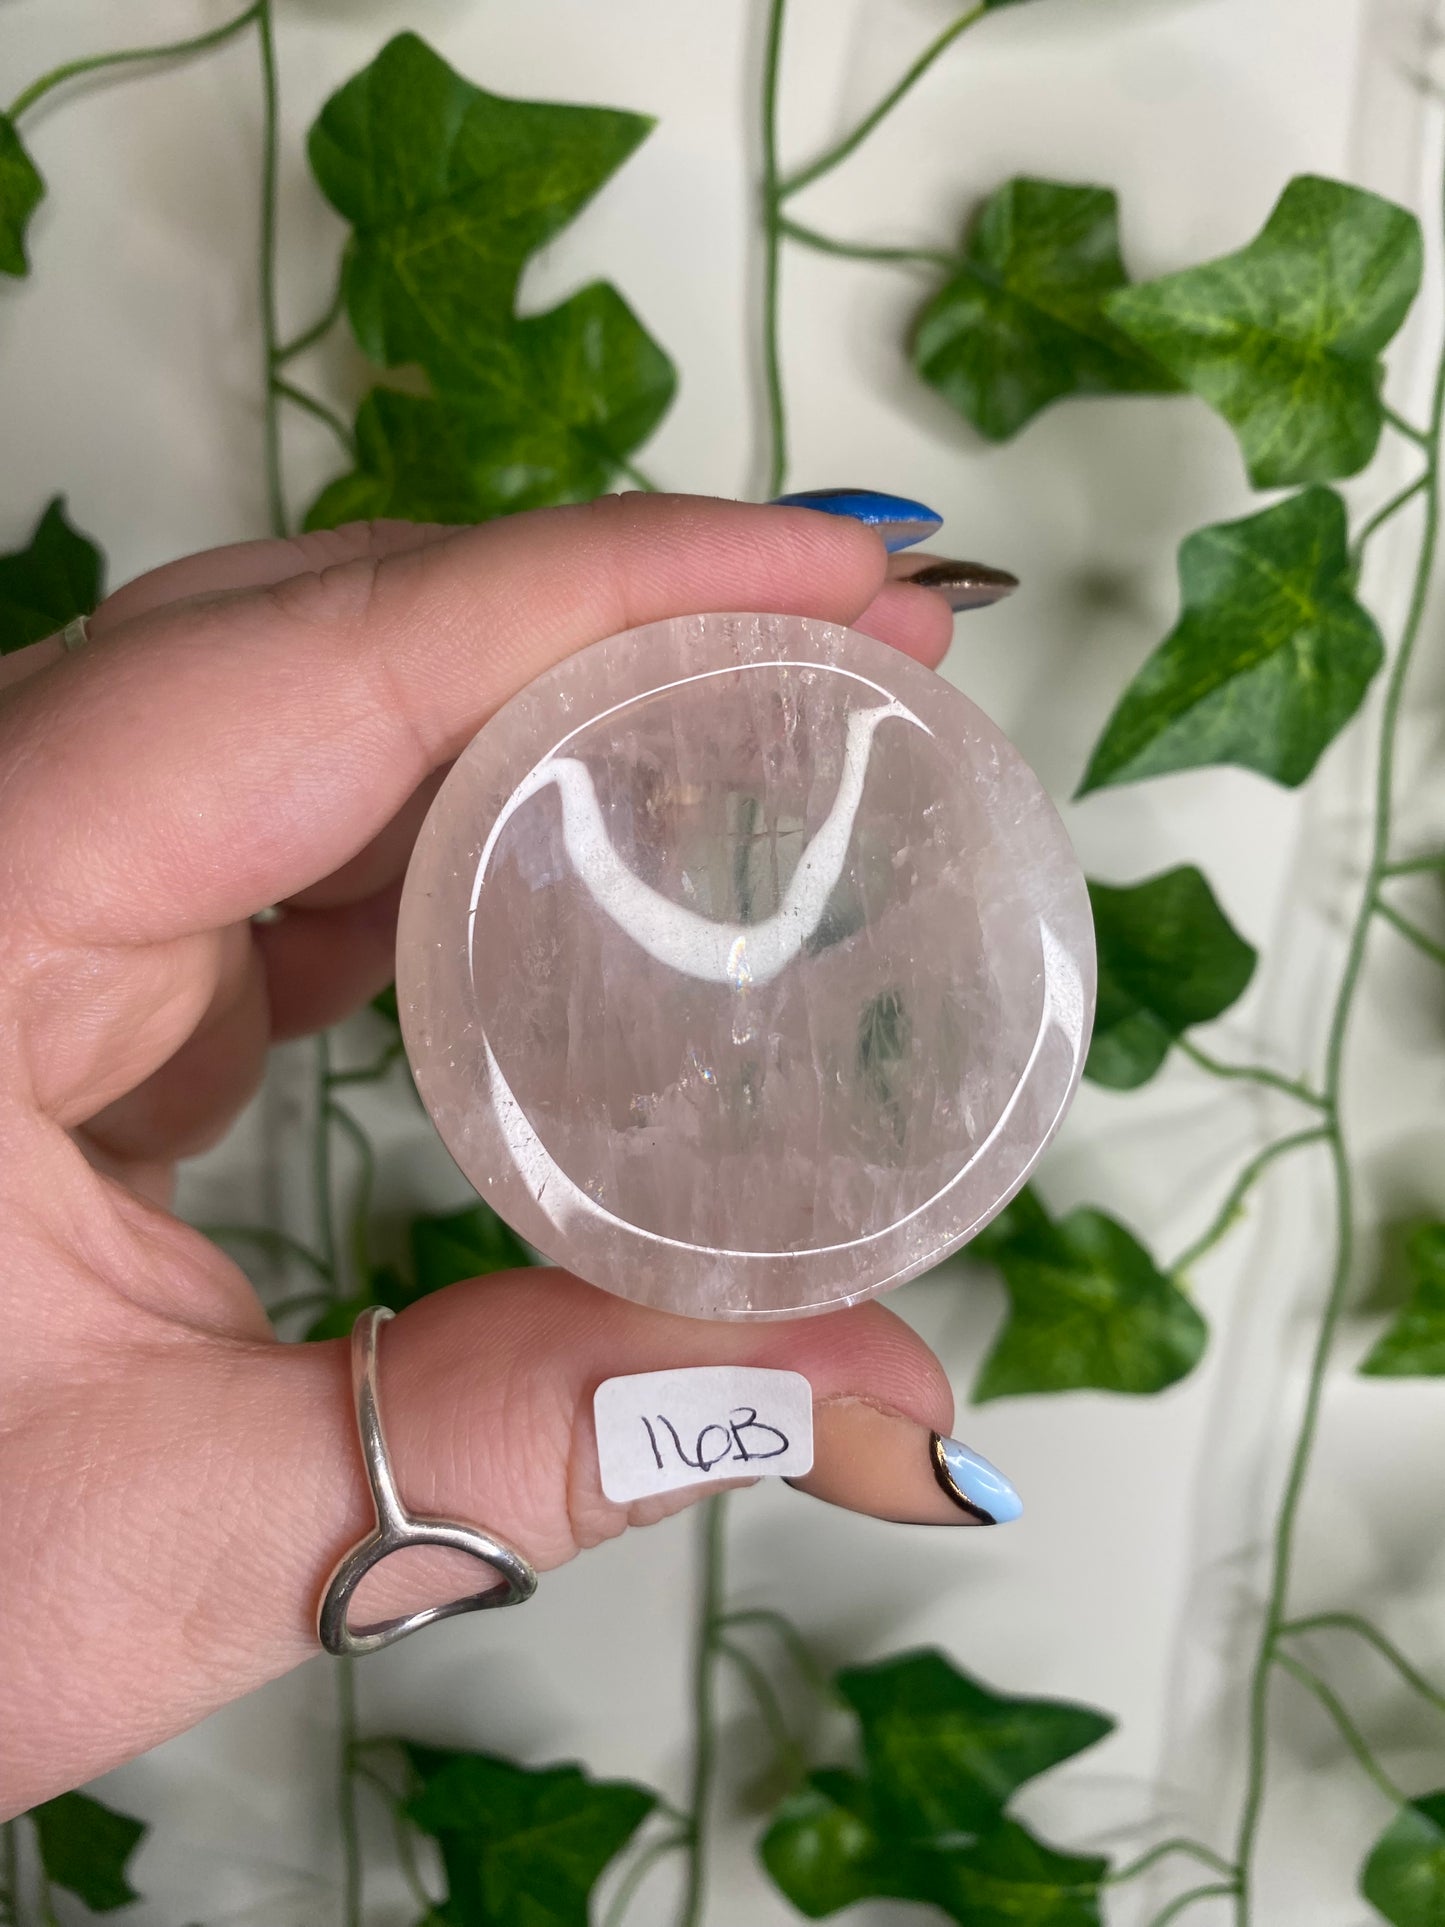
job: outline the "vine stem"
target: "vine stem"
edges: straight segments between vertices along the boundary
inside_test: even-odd
[[[334,1224],[331,1149],[331,1050],[329,1034],[323,1031],[316,1038],[316,1113],[312,1167],[315,1227],[324,1274],[339,1293],[337,1241]]]
[[[1398,433],[1416,444],[1428,453],[1433,447],[1432,431],[1428,429],[1420,429],[1389,406],[1384,406],[1381,411],[1384,421]]]
[[[357,1764],[353,1756],[350,1769],[356,1780],[370,1786],[383,1801],[391,1818],[398,1862],[403,1876],[415,1899],[424,1911],[424,1918],[435,1914],[438,1903],[428,1891],[421,1877],[404,1805],[387,1781],[378,1773],[363,1764]]]
[[[344,308],[344,284],[339,277],[337,285],[327,309],[312,325],[288,342],[278,345],[273,352],[273,367],[279,367],[300,355],[323,339],[340,318]]]
[[[1230,1881],[1198,1886],[1178,1896],[1153,1918],[1149,1927],[1166,1927],[1199,1902],[1206,1899],[1234,1895],[1237,1891],[1236,1883]]]
[[[685,1836],[674,1835],[652,1843],[641,1852],[622,1880],[602,1922],[602,1927],[621,1927],[633,1900],[654,1867],[685,1843]]]
[[[365,1291],[370,1275],[369,1231],[370,1210],[375,1178],[375,1153],[370,1139],[350,1111],[332,1097],[335,1073],[328,1078],[328,1116],[349,1140],[357,1158],[357,1169],[355,1202],[350,1218],[350,1259],[354,1274],[352,1282],[357,1291]]]
[[[702,1555],[698,1586],[699,1598],[693,1664],[694,1751],[687,1842],[687,1876],[678,1927],[701,1927],[705,1902],[708,1811],[715,1773],[717,1744],[714,1693],[716,1660],[724,1590],[725,1496],[718,1495],[705,1502],[701,1514]]]
[[[1362,1769],[1388,1801],[1398,1807],[1406,1804],[1406,1795],[1389,1779],[1340,1699],[1318,1674],[1288,1654],[1281,1653],[1276,1655],[1276,1663],[1299,1682],[1315,1697],[1334,1723],[1346,1745]]]
[[[724,1631],[753,1625],[772,1630],[781,1642],[800,1676],[819,1699],[825,1702],[839,1698],[832,1681],[816,1659],[796,1626],[781,1612],[765,1608],[749,1608],[724,1613],[718,1623]]]
[[[1396,745],[1404,693],[1434,574],[1440,519],[1440,442],[1445,413],[1445,348],[1442,344],[1437,360],[1429,426],[1421,442],[1426,454],[1425,521],[1405,623],[1386,687],[1379,728],[1372,832],[1368,867],[1352,926],[1328,1035],[1324,1091],[1329,1107],[1327,1133],[1335,1179],[1336,1252],[1333,1273],[1309,1365],[1304,1402],[1273,1533],[1266,1609],[1251,1671],[1248,1708],[1246,1780],[1235,1854],[1238,1877],[1235,1910],[1237,1927],[1249,1927],[1253,1867],[1264,1803],[1270,1682],[1285,1624],[1300,1508],[1317,1435],[1325,1381],[1352,1273],[1354,1219],[1353,1174],[1340,1123],[1340,1103],[1346,1044],[1369,937],[1390,860]]]
[[[1263,1065],[1229,1063],[1215,1058],[1195,1044],[1186,1035],[1174,1039],[1177,1048],[1196,1066],[1218,1079],[1246,1081],[1281,1092],[1317,1110],[1326,1111],[1329,1107],[1323,1095],[1313,1090],[1301,1079],[1292,1079]]]
[[[1202,1843],[1182,1836],[1164,1841],[1104,1878],[1103,1886],[1115,1887],[1134,1880],[1168,1858],[1182,1856],[1191,1858],[1221,1874],[1232,1877],[1234,1870],[1226,1860]]]
[[[1375,906],[1377,914],[1431,961],[1445,968],[1445,946],[1440,943],[1385,901],[1381,900]]]
[[[361,1852],[358,1788],[353,1756],[358,1727],[356,1697],[355,1662],[352,1656],[344,1655],[337,1658],[338,1750],[338,1813],[341,1835],[343,1863],[343,1919],[346,1927],[361,1927],[363,1916],[363,1864]]]
[[[1216,1215],[1204,1233],[1190,1245],[1170,1267],[1171,1276],[1179,1277],[1185,1274],[1225,1236],[1236,1220],[1247,1196],[1263,1174],[1275,1160],[1293,1150],[1329,1138],[1330,1126],[1323,1124],[1281,1138],[1266,1146],[1245,1165]]]
[[[984,17],[990,9],[989,0],[980,0],[942,30],[924,50],[899,80],[846,136],[811,163],[778,183],[779,200],[788,198],[833,169],[855,152],[960,36]]]
[[[792,1735],[778,1695],[763,1669],[749,1652],[719,1633],[715,1650],[735,1667],[748,1686],[777,1755],[779,1766],[784,1768],[795,1778],[801,1780],[807,1772],[807,1760],[802,1748]]]
[[[339,414],[318,398],[281,377],[273,375],[271,379],[271,392],[275,397],[287,400],[325,425],[334,435],[349,458],[356,460],[356,446],[351,430]]]
[[[1379,1629],[1360,1615],[1343,1611],[1320,1613],[1289,1621],[1279,1629],[1281,1638],[1328,1630],[1347,1630],[1364,1640],[1394,1668],[1404,1682],[1421,1697],[1445,1714],[1445,1693],[1435,1687]]]
[[[332,1090],[348,1086],[375,1084],[383,1079],[404,1053],[404,1044],[397,1038],[387,1045],[379,1055],[368,1064],[342,1071],[332,1071],[330,1081]]]
[[[617,459],[617,470],[641,491],[648,493],[659,492],[659,484],[637,465],[629,460]]]
[[[177,59],[210,50],[243,31],[261,12],[262,0],[255,0],[241,12],[220,26],[200,35],[180,41],[119,50],[78,58],[62,64],[33,82],[17,96],[8,111],[8,118],[14,123],[51,92],[70,80],[118,66],[150,61]]]
[[[824,176],[853,154],[910,92],[954,42],[991,9],[991,0],[979,0],[942,30],[868,114],[840,141],[799,171],[783,178],[778,167],[778,106],[786,0],[769,0],[762,80],[762,172],[761,195],[764,244],[762,302],[762,359],[768,427],[767,495],[772,498],[782,492],[788,469],[788,442],[780,342],[780,291],[782,244],[786,237],[819,251],[849,258],[950,267],[954,258],[942,252],[879,248],[837,240],[783,217],[783,203],[802,188]]]
[[[786,238],[819,252],[848,259],[954,270],[958,265],[957,258],[941,250],[912,249],[854,242],[830,236],[785,216],[779,220],[780,233]]]
[[[289,527],[284,488],[280,440],[280,390],[274,374],[280,349],[276,297],[277,205],[279,129],[279,94],[272,0],[257,0],[254,12],[258,33],[262,86],[262,156],[259,279],[263,354],[264,456],[269,519],[273,534],[284,537]]]
[[[1351,554],[1354,570],[1358,572],[1366,546],[1373,536],[1424,490],[1428,477],[1428,471],[1418,476],[1371,515],[1360,529],[1351,546]]]
[[[762,351],[768,430],[767,497],[781,494],[788,467],[787,428],[781,364],[779,301],[782,245],[781,189],[779,180],[777,147],[779,86],[787,0],[769,0],[763,70],[761,117],[762,176],[761,190],[764,237],[762,308]]]

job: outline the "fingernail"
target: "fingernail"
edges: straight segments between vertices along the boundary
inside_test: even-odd
[[[925,505],[909,499],[865,489],[835,488],[782,495],[775,499],[774,505],[798,506],[829,514],[855,519],[876,530],[882,537],[890,554],[910,547],[934,533],[942,524],[942,517]]]
[[[1013,593],[1019,586],[1018,579],[1007,571],[968,561],[919,556],[907,558],[904,564],[891,572],[893,579],[942,594],[956,613],[992,605]]]
[[[806,1476],[789,1483],[828,1503],[897,1523],[953,1525],[989,1525],[1010,1522],[1023,1510],[1017,1491],[998,1470],[958,1441],[947,1439],[910,1418],[853,1396],[819,1401],[814,1406],[814,1466]]]
[[[949,1499],[984,1524],[1006,1524],[1022,1516],[1022,1500],[1011,1482],[991,1463],[959,1441],[933,1433],[931,1437],[931,1458],[937,1483]]]

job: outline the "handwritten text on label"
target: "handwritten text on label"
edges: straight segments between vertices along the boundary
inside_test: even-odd
[[[620,1503],[697,1484],[765,1475],[797,1477],[812,1469],[812,1389],[801,1373],[731,1366],[689,1368],[608,1379],[596,1389],[594,1409],[602,1487],[607,1497]]]

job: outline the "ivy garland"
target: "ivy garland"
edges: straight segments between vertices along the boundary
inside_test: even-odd
[[[1436,1927],[1445,1917],[1445,1792],[1396,1788],[1304,1642],[1363,1641],[1419,1700],[1445,1716],[1445,1695],[1369,1621],[1347,1611],[1291,1616],[1294,1542],[1335,1336],[1352,1278],[1355,1178],[1344,1106],[1349,1032],[1371,938],[1380,923],[1444,967],[1445,945],[1398,906],[1395,882],[1445,872],[1445,851],[1401,852],[1394,837],[1396,737],[1437,554],[1445,348],[1423,427],[1384,405],[1382,358],[1419,290],[1423,242],[1414,216],[1357,187],[1309,176],[1289,182],[1260,234],[1232,256],[1139,285],[1128,280],[1111,190],[1020,177],[994,190],[959,241],[920,251],[825,235],[792,217],[794,198],[848,160],[956,41],[1014,0],[983,0],[955,18],[843,140],[788,176],[777,161],[786,0],[767,0],[760,215],[766,265],[761,316],[773,494],[787,477],[787,391],[778,338],[786,246],[896,266],[930,279],[907,349],[919,379],[990,441],[1015,436],[1044,408],[1079,395],[1194,394],[1233,427],[1253,487],[1293,491],[1253,514],[1190,534],[1180,547],[1180,619],[1128,684],[1084,768],[1078,795],[1189,768],[1234,764],[1294,788],[1353,719],[1386,661],[1369,844],[1316,1074],[1215,1058],[1190,1035],[1234,1006],[1257,963],[1201,873],[1188,864],[1130,884],[1092,882],[1100,961],[1099,1020],[1086,1075],[1116,1092],[1143,1086],[1176,1055],[1215,1077],[1263,1086],[1298,1107],[1301,1123],[1255,1152],[1204,1232],[1172,1263],[1160,1263],[1125,1226],[1094,1208],[1056,1218],[1027,1191],[973,1245],[1005,1283],[1010,1314],[973,1390],[976,1399],[1083,1388],[1153,1394],[1191,1371],[1208,1339],[1188,1278],[1276,1162],[1308,1148],[1328,1157],[1336,1193],[1334,1257],[1273,1529],[1265,1602],[1256,1627],[1238,1828],[1227,1847],[1171,1837],[1124,1866],[1044,1842],[1011,1811],[1016,1791],[1109,1733],[1108,1716],[1078,1705],[998,1694],[933,1651],[824,1676],[796,1627],[778,1612],[727,1607],[724,1502],[705,1507],[694,1683],[694,1773],[687,1811],[636,1785],[357,1734],[352,1666],[337,1664],[347,1927],[362,1921],[361,1790],[384,1800],[424,1927],[587,1927],[600,1879],[615,1874],[603,1927],[618,1927],[651,1869],[674,1854],[686,1862],[678,1927],[703,1920],[719,1662],[738,1671],[776,1744],[783,1794],[759,1844],[763,1868],[801,1913],[816,1919],[873,1897],[913,1901],[967,1927],[1099,1927],[1106,1892],[1168,1862],[1190,1873],[1151,1927],[1219,1896],[1251,1927],[1274,1691],[1287,1679],[1316,1698],[1394,1815],[1361,1868],[1360,1894],[1392,1927]],[[268,497],[274,530],[291,527],[279,443],[283,403],[326,422],[348,462],[303,517],[310,529],[375,514],[460,523],[594,495],[622,477],[653,487],[634,459],[672,402],[675,368],[617,289],[599,281],[538,316],[515,311],[528,256],[567,224],[647,136],[652,123],[628,112],[507,99],[469,83],[414,34],[398,35],[324,106],[308,142],[317,186],[350,225],[334,302],[290,342],[276,326],[277,73],[271,0],[260,0],[197,39],[76,59],[33,82],[0,117],[0,274],[23,278],[44,183],[21,131],[41,101],[73,78],[113,67],[197,55],[243,33],[255,38],[264,106],[261,292]],[[338,1067],[329,1036],[318,1040],[312,1237],[263,1226],[211,1226],[212,1235],[307,1285],[270,1305],[273,1319],[308,1339],[343,1333],[367,1303],[399,1307],[457,1280],[527,1262],[528,1251],[484,1206],[411,1223],[407,1264],[378,1263],[371,1248],[372,1148],[347,1093],[401,1077],[394,999],[382,997],[372,1061]],[[0,1923],[52,1922],[55,1887],[102,1913],[134,1899],[125,1868],[145,1828],[77,1791],[0,1830]],[[0,652],[43,638],[100,599],[101,556],[53,500],[24,549],[0,558]],[[1378,1376],[1445,1376],[1445,1221],[1417,1225],[1407,1245],[1410,1297],[1361,1368]],[[1413,504],[1420,509],[1410,609],[1391,650],[1356,592],[1366,543]],[[349,425],[287,372],[345,318],[378,379]],[[856,1722],[855,1764],[813,1767],[791,1731],[774,1678],[778,1663]],[[1367,468],[1387,427],[1418,448],[1420,472],[1355,530],[1332,483]],[[415,1834],[435,1842],[447,1890],[433,1895],[417,1870]],[[423,370],[426,393],[385,379],[402,365]],[[332,1167],[340,1143],[354,1166],[344,1187]]]

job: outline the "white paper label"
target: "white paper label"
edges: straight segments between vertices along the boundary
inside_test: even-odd
[[[610,1378],[596,1388],[594,1414],[603,1492],[614,1502],[621,1503],[693,1485],[768,1475],[794,1477],[807,1473],[813,1465],[812,1392],[808,1379],[796,1372],[720,1365]]]

